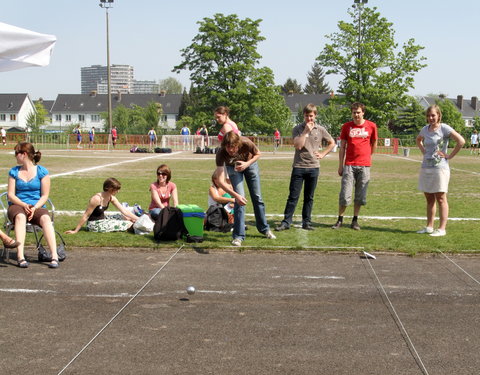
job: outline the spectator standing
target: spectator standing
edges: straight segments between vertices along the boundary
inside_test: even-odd
[[[0,133],[2,140],[3,145],[5,146],[7,144],[6,141],[6,130],[2,127],[0,127]]]
[[[182,135],[183,145],[183,149],[185,150],[189,148],[188,146],[189,144],[190,129],[185,125],[181,128],[181,130],[180,134]]]
[[[280,225],[275,228],[276,231],[281,231],[289,229],[292,224],[294,212],[303,186],[304,188],[304,196],[302,212],[302,228],[306,230],[312,230],[314,229],[311,223],[311,214],[313,206],[315,190],[320,172],[320,164],[319,160],[323,159],[335,146],[335,142],[326,129],[315,122],[317,113],[317,107],[313,104],[309,104],[303,108],[304,122],[294,127],[292,134],[295,151],[292,171],[290,181],[289,194],[284,212],[284,218]],[[321,153],[319,150],[323,142],[327,143],[326,147]]]
[[[471,144],[470,153],[474,155],[475,155],[475,153],[479,154],[479,147],[478,149],[479,143],[479,136],[477,130],[474,129],[471,136]]]
[[[341,227],[343,222],[343,216],[347,206],[351,204],[353,190],[355,189],[354,204],[354,215],[350,227],[355,230],[361,230],[358,221],[358,217],[361,207],[366,204],[367,190],[370,178],[371,156],[376,150],[378,137],[376,124],[364,118],[365,112],[365,105],[361,103],[355,102],[351,106],[352,121],[346,123],[341,127],[338,174],[341,178],[341,188],[339,196],[339,208],[337,221],[332,227],[332,229],[337,229]]]
[[[95,135],[95,127],[94,129],[93,125],[89,131],[89,148],[93,148]]]
[[[226,106],[220,106],[215,109],[214,115],[216,121],[221,127],[218,135],[218,139],[221,143],[226,133],[232,131],[237,134],[240,134],[237,124],[230,119],[229,115],[230,109]]]
[[[112,130],[111,128],[112,144],[113,148],[115,148],[117,141],[118,137],[117,130],[116,126],[113,126]]]
[[[440,107],[436,105],[431,105],[426,112],[426,117],[428,124],[420,132],[416,139],[417,145],[423,155],[423,159],[419,177],[418,189],[424,192],[427,203],[427,225],[416,233],[423,234],[428,234],[435,237],[446,235],[446,227],[449,209],[447,195],[450,176],[449,160],[453,158],[461,149],[465,143],[464,138],[450,126],[441,122],[442,116]],[[440,220],[438,229],[434,230],[433,226],[434,224],[437,203],[438,203],[440,214]],[[450,138],[457,142],[455,147],[448,155],[448,145]]]

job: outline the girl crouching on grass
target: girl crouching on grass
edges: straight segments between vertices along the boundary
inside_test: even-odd
[[[103,185],[103,192],[100,192],[92,196],[89,201],[87,208],[78,223],[75,229],[64,232],[67,234],[75,234],[80,230],[85,222],[87,222],[87,230],[94,232],[106,232],[125,231],[129,229],[137,219],[135,215],[122,206],[122,205],[115,196],[121,188],[120,182],[114,178],[108,178]],[[113,215],[106,217],[104,213],[108,209],[110,202],[121,212],[121,215]]]

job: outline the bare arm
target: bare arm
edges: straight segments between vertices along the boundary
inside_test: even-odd
[[[118,200],[115,196],[112,196],[111,198],[111,202],[122,214],[125,217],[129,220],[133,222],[137,221],[138,217],[125,208]]]
[[[212,199],[218,203],[222,204],[233,203],[236,201],[234,200],[236,199],[232,198],[225,197],[220,194],[221,192],[213,186],[210,186],[209,190],[209,194],[212,198]],[[224,190],[220,188],[222,191]]]
[[[453,129],[450,135],[450,138],[454,140],[456,143],[455,147],[450,154],[446,154],[443,156],[447,159],[451,159],[461,150],[465,143],[465,139],[457,132]]]
[[[347,145],[346,140],[341,140],[341,143],[339,151],[339,163],[338,172],[339,176],[342,176],[343,174],[343,168],[345,160],[346,150]]]
[[[424,153],[425,155],[425,148],[423,144],[423,140],[424,138],[420,135],[419,134],[416,138],[416,142],[417,146],[421,152],[423,156]]]
[[[234,191],[232,187],[228,184],[226,182],[224,170],[224,166],[217,166],[217,168],[215,172],[217,179],[218,177],[218,182],[219,186],[233,197],[234,197],[236,202],[240,205],[245,205],[247,202],[246,198],[239,194]]]
[[[178,191],[176,187],[175,188],[172,192],[171,196],[173,200],[173,207],[177,207],[178,205]]]
[[[328,144],[322,152],[315,152],[315,154],[318,159],[322,159],[333,149],[335,145],[335,141],[331,138]]]
[[[96,194],[90,198],[89,202],[85,211],[79,221],[77,225],[73,230],[69,230],[64,233],[68,234],[73,234],[78,233],[78,232],[87,221],[90,216],[96,207],[101,204],[100,197]]]

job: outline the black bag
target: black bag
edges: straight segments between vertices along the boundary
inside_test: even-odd
[[[37,248],[38,252],[38,261],[41,262],[51,262],[52,260],[51,253],[42,245],[41,241],[43,237],[43,234],[38,243],[39,244]],[[57,253],[59,261],[63,261],[66,259],[67,255],[65,249],[66,245],[64,240],[62,236],[57,232],[56,233],[56,234],[60,241],[60,244],[57,245]]]
[[[158,218],[155,223],[153,233],[154,231],[154,239],[158,241],[175,241],[181,239],[184,234],[185,236],[188,232],[184,224],[182,211],[179,208],[167,206],[161,210],[160,216]]]
[[[229,232],[233,228],[233,224],[228,224],[228,215],[226,211],[223,206],[224,205],[218,204],[214,204],[216,205],[211,205],[208,209],[206,213],[206,218],[204,226],[204,229],[208,231],[221,232]]]

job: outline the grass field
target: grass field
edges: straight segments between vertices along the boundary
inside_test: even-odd
[[[451,218],[459,218],[463,220],[449,220],[446,237],[435,238],[414,233],[425,223],[425,204],[424,194],[417,191],[417,181],[420,164],[420,153],[412,148],[409,158],[387,155],[375,155],[372,168],[372,179],[369,186],[368,203],[362,210],[359,222],[363,230],[358,232],[346,227],[336,231],[329,229],[336,220],[340,179],[337,173],[338,155],[334,152],[321,162],[321,173],[316,193],[313,215],[316,231],[305,231],[295,228],[277,234],[278,239],[274,241],[265,239],[255,230],[253,216],[246,216],[249,227],[244,247],[289,249],[315,248],[327,251],[343,251],[361,246],[365,251],[395,251],[413,254],[432,251],[473,252],[480,251],[479,221],[480,215],[480,158],[469,155],[465,149],[452,161],[449,200]],[[51,197],[58,211],[83,211],[90,196],[102,189],[103,180],[108,177],[116,177],[122,182],[122,189],[117,196],[121,202],[136,203],[147,209],[150,200],[148,186],[156,179],[155,170],[160,163],[167,163],[172,169],[172,181],[177,184],[180,203],[196,204],[206,210],[208,189],[211,175],[215,167],[214,155],[197,155],[187,152],[168,154],[132,154],[125,151],[70,151],[48,150],[43,153],[41,164],[48,168],[52,177]],[[260,160],[262,191],[271,228],[281,221],[288,190],[293,152],[270,153],[266,151]],[[173,244],[157,244],[151,236],[142,236],[125,233],[96,234],[82,230],[79,234],[66,236],[67,245],[71,247],[145,247],[150,248],[171,247]],[[205,232],[204,248],[221,248],[230,246],[231,234]],[[5,191],[8,171],[16,162],[10,149],[0,151],[1,169],[0,192]],[[56,215],[56,228],[62,232],[75,226],[80,216]],[[346,224],[353,209],[349,207],[346,213]],[[252,207],[247,204],[247,214],[253,214]],[[300,200],[296,213],[300,215],[302,202]]]

